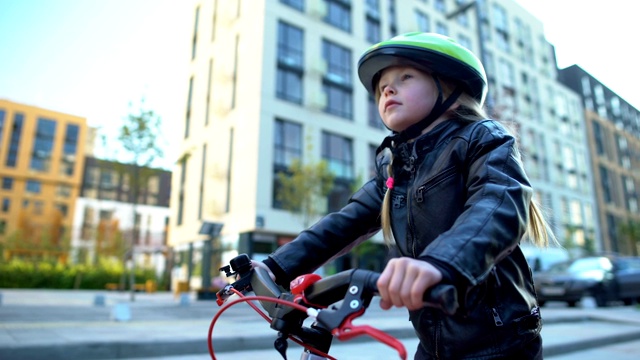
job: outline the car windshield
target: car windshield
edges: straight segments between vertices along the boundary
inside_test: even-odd
[[[577,259],[570,264],[566,270],[571,273],[579,273],[592,270],[612,270],[612,264],[610,260],[604,257],[594,257],[592,258],[585,258]]]

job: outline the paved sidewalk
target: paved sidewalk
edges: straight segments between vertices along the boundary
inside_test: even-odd
[[[0,360],[53,359],[120,359],[142,357],[155,358],[193,354],[207,355],[207,336],[211,320],[219,308],[213,301],[195,301],[193,294],[179,299],[170,293],[136,294],[134,303],[129,301],[130,293],[92,291],[17,290],[0,289]],[[545,345],[545,356],[566,354],[576,351],[640,339],[640,310],[635,307],[614,307],[603,309],[576,309],[549,306],[541,309],[545,325],[542,333]],[[272,349],[275,334],[265,321],[244,304],[231,308],[221,316],[213,331],[213,345],[217,353],[251,349]],[[412,350],[416,345],[409,345],[414,334],[404,309],[380,310],[375,302],[368,313],[356,323],[367,324],[383,330],[405,342],[408,350]],[[124,306],[130,311],[130,321],[116,321],[116,309]],[[342,344],[355,344],[370,339],[360,338]]]

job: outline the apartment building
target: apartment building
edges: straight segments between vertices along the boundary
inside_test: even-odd
[[[2,183],[0,190],[0,239],[4,247],[3,255],[6,260],[15,256],[39,258],[53,256],[65,260],[69,241],[75,202],[79,194],[84,162],[84,151],[87,126],[85,118],[0,99],[0,176]]]
[[[167,249],[167,240],[169,217],[169,201],[171,186],[171,173],[166,170],[143,167],[136,170],[132,165],[99,159],[89,156],[85,160],[82,185],[73,220],[73,229],[71,241],[74,260],[81,262],[95,261],[99,257],[113,257],[120,259],[124,252],[133,246],[137,266],[148,268],[155,268],[159,276],[165,270]],[[144,183],[137,185],[138,198],[134,205],[133,193],[135,186],[133,178],[136,173],[145,175],[138,175],[137,179],[143,179]]]
[[[259,259],[293,238],[303,228],[298,216],[282,209],[277,200],[277,172],[287,168],[295,158],[309,161],[326,160],[336,177],[333,192],[327,197],[327,212],[339,209],[348,199],[352,184],[370,176],[376,147],[388,133],[381,123],[373,100],[358,81],[356,63],[361,53],[372,44],[397,34],[413,31],[430,31],[449,35],[482,57],[489,79],[488,110],[516,131],[520,139],[525,164],[537,192],[536,196],[545,208],[556,232],[563,242],[581,245],[598,234],[597,225],[593,220],[594,204],[590,172],[585,163],[588,155],[579,95],[557,82],[557,70],[553,48],[544,38],[542,24],[512,0],[478,1],[429,0],[369,0],[365,1],[331,0],[306,1],[302,0],[195,0],[193,4],[193,35],[191,39],[189,90],[185,97],[184,139],[181,146],[182,156],[173,173],[170,244],[192,255],[209,239],[198,232],[204,222],[217,222],[223,225],[217,251],[229,255],[246,252]],[[378,234],[372,241],[379,244],[382,239]]]
[[[639,252],[637,239],[640,229],[639,193],[640,181],[640,112],[634,107],[579,66],[573,65],[559,71],[559,80],[579,94],[584,108],[591,163],[593,169],[598,219],[601,226],[601,235],[605,251],[637,255]]]

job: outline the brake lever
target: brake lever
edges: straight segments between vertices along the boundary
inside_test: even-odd
[[[357,326],[352,324],[352,320],[361,315],[363,311],[359,313],[354,314],[346,319],[341,326],[332,331],[332,335],[342,341],[346,341],[359,336],[366,335],[382,343],[395,349],[402,360],[407,359],[407,352],[405,346],[396,338],[378,329],[368,325],[359,325]]]

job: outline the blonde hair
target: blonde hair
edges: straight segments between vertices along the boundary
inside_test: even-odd
[[[526,232],[527,238],[537,246],[542,247],[547,247],[550,241],[557,242],[535,198],[532,195],[528,208],[529,212]],[[456,118],[472,122],[489,118],[477,100],[466,93],[462,93],[456,101],[457,106],[446,111],[450,118]],[[384,196],[381,212],[381,223],[383,236],[386,244],[390,246],[394,241],[391,225],[390,205],[391,203],[391,189],[388,188]],[[453,82],[438,76],[442,86],[443,96],[448,96],[453,90]],[[390,160],[387,166],[387,173],[390,178],[394,176],[392,167],[394,158],[390,153]],[[516,148],[516,155],[519,160],[519,153]],[[379,94],[376,92],[376,98],[379,99]]]

